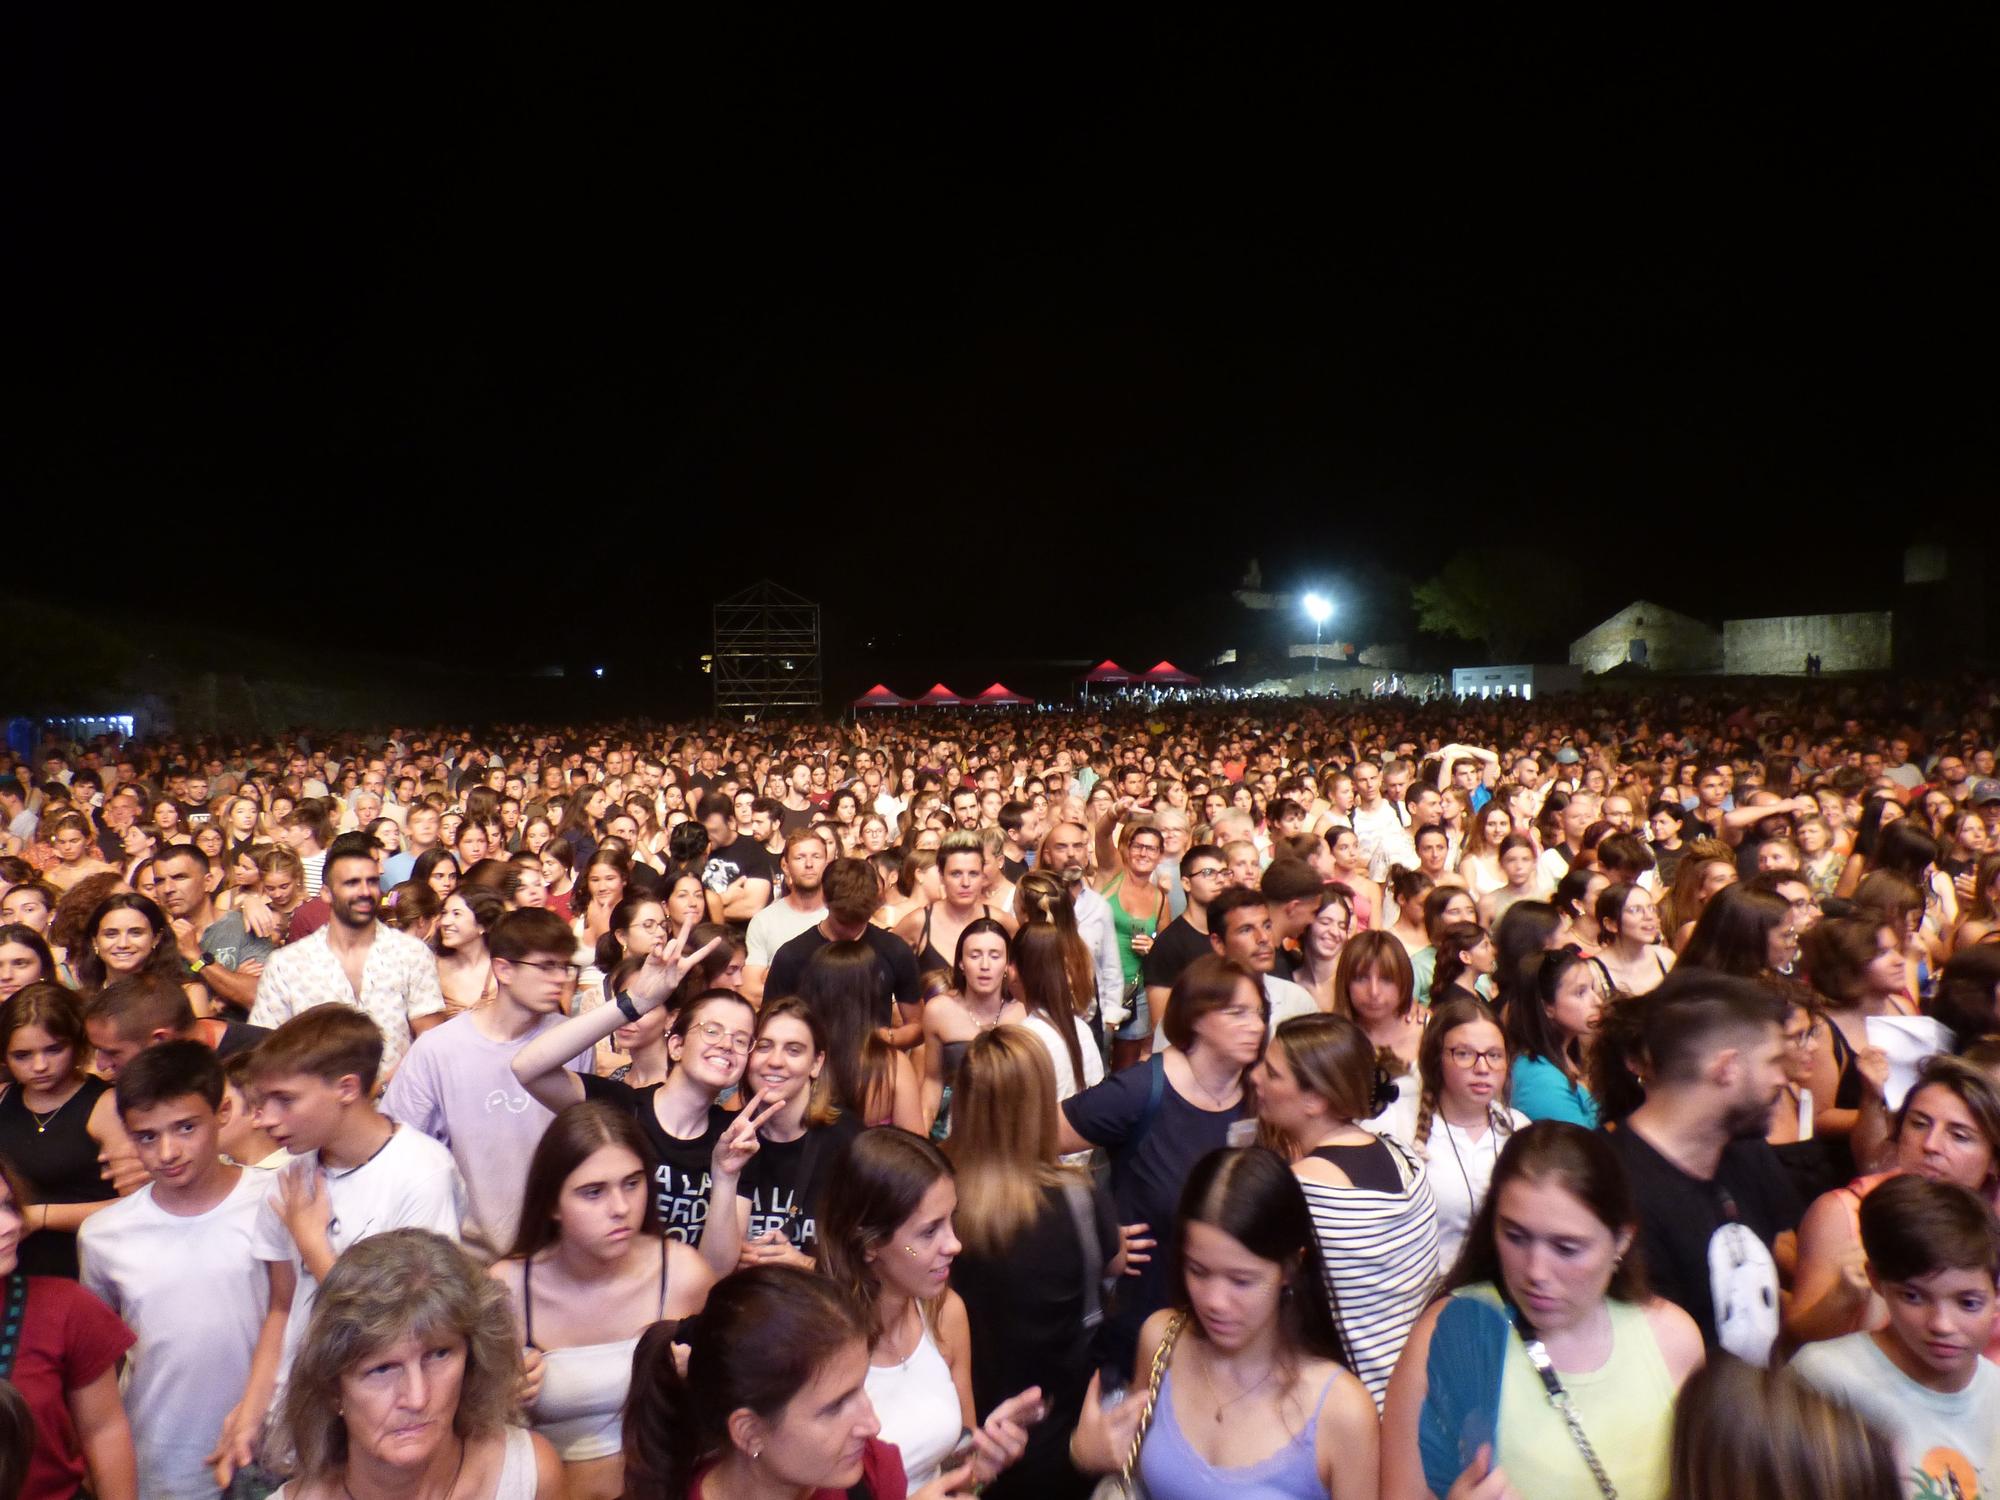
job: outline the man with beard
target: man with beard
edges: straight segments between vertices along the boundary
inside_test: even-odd
[[[435,958],[425,943],[378,923],[379,879],[372,842],[363,834],[336,837],[325,854],[322,891],[329,905],[329,925],[272,953],[258,982],[250,1024],[275,1029],[302,1012],[328,1002],[346,1004],[367,1014],[384,1034],[383,1073],[387,1078],[407,1050],[413,1037],[446,1018]]]
[[[1090,888],[1085,878],[1090,832],[1080,823],[1064,819],[1049,830],[1037,866],[1059,875],[1069,893],[1079,933],[1089,950],[1097,983],[1099,1021],[1108,1031],[1123,1023],[1129,1011],[1124,1003],[1122,969],[1117,950],[1115,924],[1106,898]]]
[[[168,916],[180,952],[189,969],[232,1016],[243,1016],[253,1001],[264,962],[274,950],[271,941],[252,935],[241,912],[217,913],[205,886],[211,863],[200,849],[192,845],[171,845],[154,860],[155,897]]]
[[[826,845],[810,826],[793,829],[786,837],[782,865],[787,893],[758,912],[749,922],[746,936],[747,954],[740,993],[754,1003],[762,1003],[766,979],[779,948],[826,917],[827,908],[821,885],[827,862]]]
[[[1614,1039],[1606,1036],[1596,1065],[1598,1096],[1612,1113],[1621,1094],[1629,1098],[1633,1064],[1645,1058],[1645,1098],[1611,1129],[1610,1142],[1624,1162],[1639,1220],[1639,1242],[1650,1290],[1680,1306],[1694,1318],[1711,1353],[1720,1349],[1758,1366],[1767,1362],[1779,1325],[1779,1283],[1772,1250],[1779,1237],[1795,1232],[1801,1208],[1785,1170],[1764,1138],[1786,1083],[1785,998],[1756,982],[1683,967],[1646,995],[1620,1004],[1630,1008]]]

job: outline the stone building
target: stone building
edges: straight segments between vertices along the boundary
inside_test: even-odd
[[[1724,636],[1699,620],[1648,601],[1637,600],[1570,643],[1569,662],[1587,673],[1601,673],[1626,665],[1663,673],[1700,673],[1720,671],[1724,663]]]

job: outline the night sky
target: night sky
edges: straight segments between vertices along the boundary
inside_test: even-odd
[[[766,573],[823,602],[834,648],[945,662],[944,641],[999,657],[1192,654],[1206,644],[1198,609],[1257,555],[1272,586],[1326,583],[1356,634],[1407,633],[1401,585],[1480,541],[1541,546],[1582,627],[1639,594],[1710,616],[1871,605],[1888,597],[1905,540],[1993,513],[1996,162],[1992,11],[1944,7],[1759,32],[1621,15],[1594,33],[1568,19],[1302,32],[987,13],[988,29],[809,29],[793,20],[590,30],[561,10],[461,29],[407,8],[346,32],[284,16],[60,15],[4,48],[9,398],[0,414],[0,507],[49,527],[8,570],[36,591],[316,635],[326,600],[354,588],[375,623],[410,618],[404,649],[450,656],[455,626],[491,653],[686,660],[715,597]]]

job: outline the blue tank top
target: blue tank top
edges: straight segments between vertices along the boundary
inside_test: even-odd
[[[1153,1421],[1141,1449],[1139,1468],[1148,1500],[1214,1500],[1223,1495],[1232,1500],[1327,1500],[1317,1469],[1315,1450],[1317,1428],[1324,1401],[1341,1373],[1337,1371],[1325,1382],[1304,1429],[1277,1451],[1258,1462],[1235,1468],[1212,1467],[1188,1442],[1178,1424],[1172,1400],[1172,1374],[1164,1374]]]

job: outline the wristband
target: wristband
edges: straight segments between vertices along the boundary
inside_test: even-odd
[[[640,1019],[640,1014],[633,999],[628,992],[620,991],[614,998],[614,1005],[629,1023],[637,1023]]]
[[[199,975],[209,962],[204,958],[199,958],[189,961],[188,967],[191,974]]]

